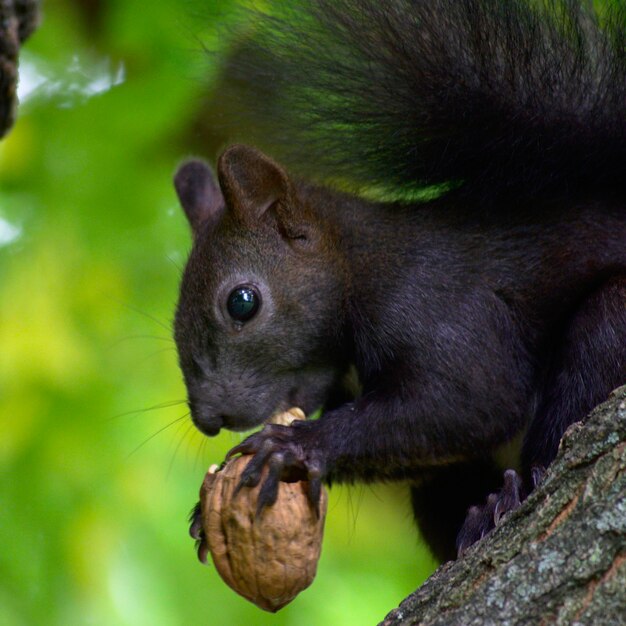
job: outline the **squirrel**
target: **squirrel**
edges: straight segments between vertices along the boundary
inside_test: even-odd
[[[266,425],[229,452],[254,455],[241,480],[243,488],[261,484],[261,506],[274,503],[279,481],[308,479],[310,500],[317,503],[322,483],[407,480],[417,524],[436,557],[449,560],[468,548],[529,494],[555,456],[562,434],[626,379],[626,4],[621,1],[594,8],[584,0],[294,0],[275,7],[226,59],[217,125],[226,134],[246,133],[252,145],[232,144],[217,160],[217,179],[202,160],[186,161],[175,174],[175,188],[192,230],[193,245],[183,274],[175,320],[175,338],[194,425],[210,437],[224,428],[241,432],[262,424],[274,411],[298,405],[308,414],[323,406],[321,417],[287,426]],[[507,447],[516,460],[504,468],[495,461]],[[199,539],[197,511],[190,532]],[[287,169],[267,154],[268,150],[288,164]]]

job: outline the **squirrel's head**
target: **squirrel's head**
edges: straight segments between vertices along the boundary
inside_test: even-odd
[[[342,265],[333,236],[327,227],[322,230],[319,216],[298,191],[283,169],[262,153],[247,146],[232,146],[218,160],[219,187],[208,165],[195,159],[182,165],[175,176],[175,188],[192,230],[193,246],[183,275],[175,322],[175,337],[193,421],[200,430],[211,436],[223,428],[243,431],[267,420],[274,411],[300,405],[307,413],[322,404],[344,368],[341,335],[344,283]]]

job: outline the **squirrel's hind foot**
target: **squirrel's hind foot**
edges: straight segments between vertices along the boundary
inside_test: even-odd
[[[458,557],[462,557],[469,547],[489,533],[501,520],[506,514],[517,509],[528,494],[524,490],[522,479],[515,470],[509,469],[504,472],[504,484],[501,490],[488,496],[486,504],[479,506],[472,506],[468,511],[464,522],[457,536],[456,544]]]

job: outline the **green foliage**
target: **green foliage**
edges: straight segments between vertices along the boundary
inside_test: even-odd
[[[229,41],[216,30],[233,18],[228,2],[111,0],[96,14],[85,12],[90,3],[48,0],[42,25],[22,53],[22,87],[38,86],[23,97],[17,125],[0,145],[0,466],[0,537],[0,624],[93,624],[340,625],[376,623],[431,571],[434,564],[414,537],[406,495],[401,488],[333,489],[322,559],[314,585],[275,617],[265,614],[234,594],[219,579],[212,566],[200,567],[187,534],[186,515],[195,501],[205,468],[241,438],[225,433],[213,440],[204,439],[190,426],[170,329],[180,272],[189,244],[187,227],[172,190],[171,175],[178,162],[188,154],[190,129],[216,70],[203,48],[223,49]]]

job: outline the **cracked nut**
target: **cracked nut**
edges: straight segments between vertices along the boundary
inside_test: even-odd
[[[200,493],[204,536],[215,566],[223,580],[238,593],[264,610],[275,612],[294,599],[297,594],[310,585],[314,578],[320,554],[327,503],[327,493],[322,489],[319,511],[319,517],[307,497],[308,484],[304,481],[280,484],[277,501],[257,515],[257,501],[261,483],[253,488],[244,488],[235,493],[241,474],[252,457],[248,455],[232,459],[218,472],[214,466],[206,475]],[[272,421],[285,424],[304,417],[301,411],[299,416],[292,410],[276,417]]]

